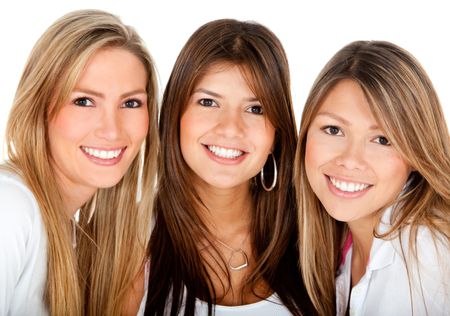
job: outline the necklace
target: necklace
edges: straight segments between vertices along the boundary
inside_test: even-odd
[[[228,260],[227,264],[230,269],[234,271],[239,271],[248,267],[249,263],[248,262],[248,257],[246,253],[241,247],[237,249],[231,247],[222,241],[217,238],[216,237],[216,241],[220,244],[226,248],[231,251],[231,255],[229,259]],[[232,262],[233,258],[235,258],[235,256],[241,256],[244,262],[242,264],[238,265],[233,265]],[[242,243],[242,245],[244,244],[247,239],[248,235],[247,236]]]

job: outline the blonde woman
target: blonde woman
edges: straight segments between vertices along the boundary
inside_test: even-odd
[[[127,310],[127,293],[142,266],[147,229],[142,223],[149,223],[148,206],[140,210],[137,204],[138,178],[141,172],[143,189],[153,188],[153,170],[156,152],[156,128],[157,118],[155,72],[153,63],[140,38],[133,29],[125,25],[115,16],[101,11],[85,10],[68,13],[50,26],[36,44],[30,56],[19,84],[7,127],[8,160],[0,168],[0,315],[113,315]],[[143,204],[150,204],[152,195],[143,191]],[[79,209],[79,223],[73,219]]]
[[[296,159],[296,181],[299,206],[300,255],[305,283],[316,307],[325,315],[450,315],[449,241],[450,233],[450,149],[448,129],[437,96],[427,75],[418,62],[406,50],[387,42],[373,41],[351,43],[339,51],[322,70],[311,91],[303,112]]]

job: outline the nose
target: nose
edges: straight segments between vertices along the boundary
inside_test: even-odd
[[[365,170],[367,165],[366,162],[366,150],[364,141],[354,140],[356,139],[352,139],[347,141],[341,149],[339,154],[336,159],[336,164],[345,168],[349,170]]]
[[[220,135],[229,138],[238,137],[242,137],[245,132],[245,123],[241,113],[237,110],[233,109],[225,109],[218,114],[218,122],[216,128],[216,132]]]
[[[120,122],[119,111],[121,110],[114,107],[104,107],[99,114],[97,126],[95,131],[95,135],[100,138],[110,141],[115,140],[119,138],[120,128]]]

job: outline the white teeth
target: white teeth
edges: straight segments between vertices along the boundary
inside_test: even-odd
[[[111,150],[101,150],[85,147],[81,146],[82,150],[86,153],[97,158],[104,159],[111,159],[115,158],[119,156],[122,150],[123,149]]]
[[[234,159],[244,154],[243,153],[243,152],[237,149],[229,149],[212,145],[207,145],[208,149],[217,156],[224,158],[233,159]]]
[[[329,177],[332,184],[337,188],[342,191],[349,192],[356,192],[361,191],[369,187],[369,185],[367,184],[359,183],[347,182],[341,181],[331,177]]]

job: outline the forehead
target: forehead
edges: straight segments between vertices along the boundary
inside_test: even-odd
[[[364,92],[360,85],[356,81],[348,79],[344,79],[335,84],[326,94],[319,104],[317,112],[315,116],[320,116],[324,113],[342,117],[349,121],[360,121],[363,123],[373,125],[376,121],[371,109],[370,105]]]
[[[207,67],[201,74],[198,78],[198,82],[204,81],[204,80],[213,76],[222,75],[225,73],[235,73],[239,75],[243,75],[242,74],[240,67],[237,65],[229,63],[218,63]]]
[[[143,62],[140,57],[133,52],[128,49],[119,47],[102,47],[93,52],[84,65],[82,75],[87,72],[94,70],[101,70],[106,73],[116,70],[124,70],[124,71],[135,68],[139,68],[140,71],[146,72],[146,68]]]
[[[250,75],[250,72],[247,65],[243,64],[239,64],[227,61],[220,61],[213,63],[204,68],[204,70],[200,72],[199,76],[195,79],[197,84],[202,81],[207,77],[231,71],[243,77],[248,83],[253,81]]]
[[[235,93],[244,92],[241,90],[246,90],[244,94],[252,94],[256,96],[258,92],[254,89],[255,85],[255,82],[251,76],[247,66],[228,62],[219,62],[221,63],[216,63],[209,66],[203,71],[199,75],[195,80],[191,89],[190,95],[196,92],[197,89],[206,86],[220,90],[229,90],[235,89]]]
[[[319,105],[320,109],[325,108],[335,108],[339,106],[349,105],[353,105],[360,106],[368,105],[367,99],[362,89],[359,84],[355,81],[350,79],[343,79],[338,82],[328,90],[328,91],[322,99]]]

